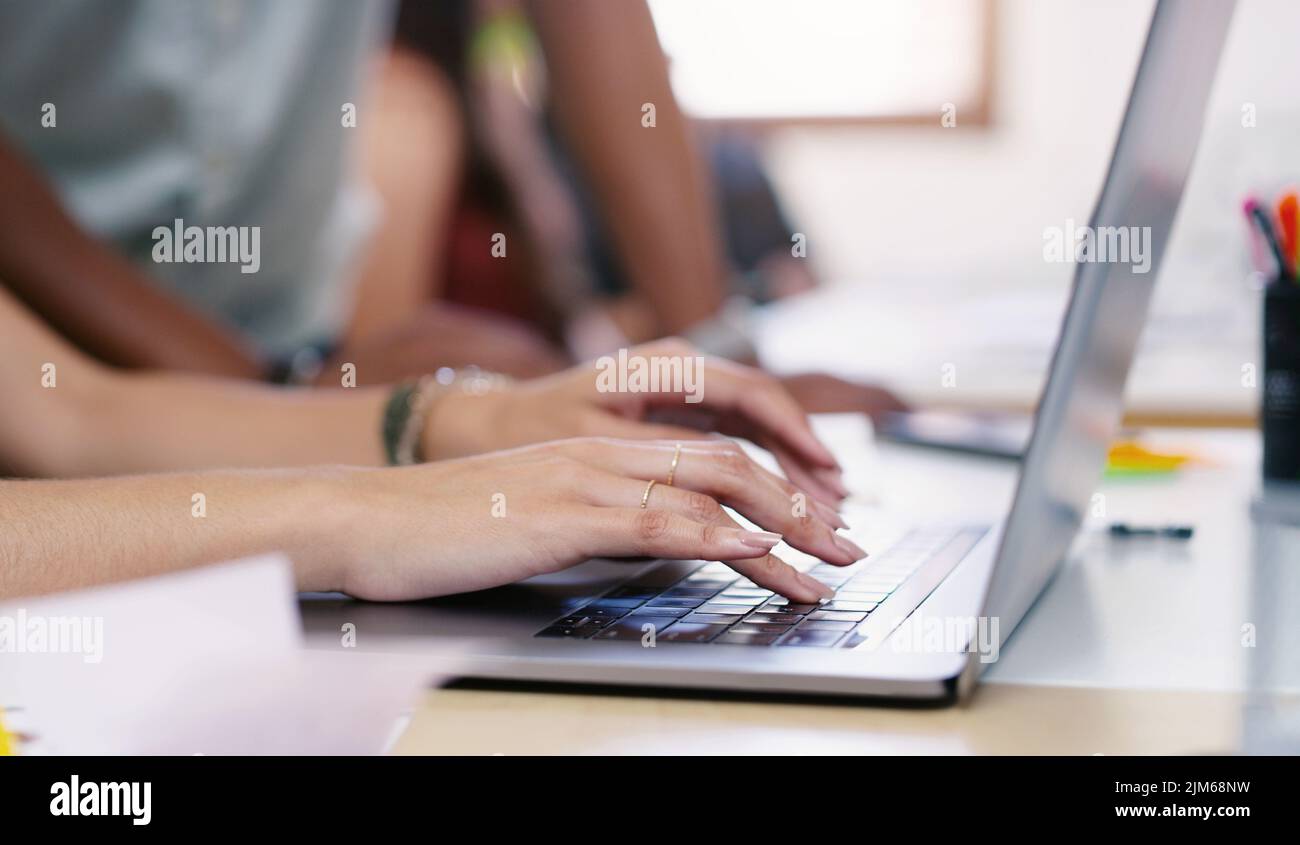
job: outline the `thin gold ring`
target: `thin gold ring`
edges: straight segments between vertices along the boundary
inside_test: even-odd
[[[673,486],[675,475],[680,459],[682,449],[682,445],[679,441],[676,445],[674,454],[668,474],[666,482],[667,486]]]
[[[646,509],[647,507],[648,499],[653,488],[658,482],[652,479],[647,484],[641,498],[640,509]]]

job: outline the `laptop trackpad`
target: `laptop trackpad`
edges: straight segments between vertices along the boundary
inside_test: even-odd
[[[336,594],[312,594],[299,597],[305,632],[312,638],[329,637],[336,639],[342,625],[350,623],[356,626],[358,647],[371,646],[381,647],[395,639],[430,637],[531,637],[537,630],[576,609],[617,584],[633,579],[672,583],[700,565],[700,561],[668,562],[650,559],[622,560],[597,559],[568,569],[499,588],[416,602],[392,603],[363,602]]]

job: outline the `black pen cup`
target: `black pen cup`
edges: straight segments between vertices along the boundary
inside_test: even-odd
[[[1260,423],[1262,438],[1262,471],[1265,480],[1300,483],[1300,283],[1284,278],[1271,282],[1265,289],[1263,299],[1263,374],[1261,396]]]

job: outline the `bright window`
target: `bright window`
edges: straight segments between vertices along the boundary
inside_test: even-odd
[[[990,79],[992,0],[649,0],[660,38],[669,59],[674,91],[687,112],[701,118],[731,120],[935,120],[949,102],[962,113],[963,123],[985,110]]]

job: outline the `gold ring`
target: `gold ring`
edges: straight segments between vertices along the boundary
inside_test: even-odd
[[[666,482],[667,486],[673,486],[675,475],[680,459],[682,449],[682,445],[679,441],[676,445],[674,454],[668,474]]]
[[[649,497],[652,489],[656,485],[657,481],[652,479],[647,484],[641,498],[640,509],[646,509]]]

